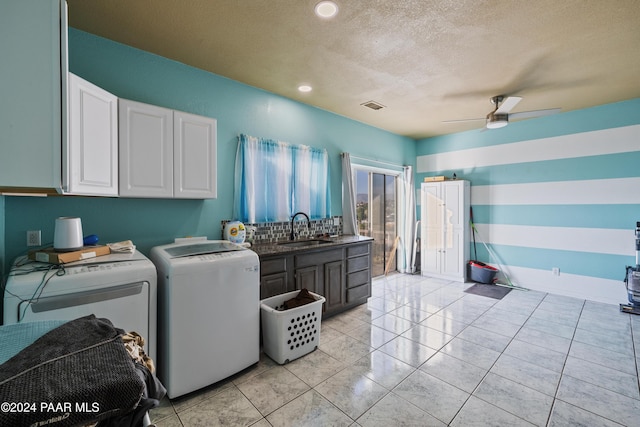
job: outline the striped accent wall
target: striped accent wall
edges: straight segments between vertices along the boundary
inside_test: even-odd
[[[528,125],[519,128],[513,123],[507,138],[492,140],[478,130],[449,136],[451,149],[446,144],[447,136],[418,141],[417,153],[416,186],[420,185],[424,177],[441,175],[450,176],[455,172],[459,178],[471,180],[471,201],[474,219],[477,229],[475,249],[472,242],[471,257],[497,266],[513,283],[526,288],[614,304],[627,302],[626,291],[623,283],[625,266],[635,264],[635,226],[640,217],[640,100],[626,101],[628,124],[613,128],[593,129],[586,119],[583,132],[576,124],[576,116],[592,117],[589,113],[573,112],[564,114],[571,115],[571,126],[578,129],[560,132],[556,135],[531,138],[532,123],[544,128],[546,118],[530,120]],[[546,123],[557,128],[561,115]],[[617,115],[621,105],[613,104]],[[559,269],[560,275],[553,274],[553,269]],[[600,114],[606,106],[598,107]],[[487,251],[483,242],[492,250]]]

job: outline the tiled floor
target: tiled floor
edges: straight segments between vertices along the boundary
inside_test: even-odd
[[[621,313],[617,306],[531,291],[513,290],[501,300],[465,293],[470,284],[453,283],[415,276],[397,275],[374,279],[372,297],[367,304],[322,322],[320,345],[316,351],[281,367],[264,355],[257,365],[219,384],[170,402],[166,400],[150,414],[157,426],[399,426],[640,426],[640,395],[638,379],[640,360],[640,317]]]

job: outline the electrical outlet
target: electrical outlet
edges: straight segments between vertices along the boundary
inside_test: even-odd
[[[560,269],[558,267],[554,267],[553,269],[552,267],[552,271],[553,275],[558,276],[560,276]]]
[[[27,246],[40,246],[41,244],[41,230],[31,230],[27,231]]]

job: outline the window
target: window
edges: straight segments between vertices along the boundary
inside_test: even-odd
[[[295,212],[301,211],[307,213],[313,219],[330,217],[330,204],[329,163],[327,150],[302,145],[298,145],[240,134],[236,156],[234,218],[249,223],[288,221]]]

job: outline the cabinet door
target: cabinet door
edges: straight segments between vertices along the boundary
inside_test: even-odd
[[[329,312],[334,310],[341,309],[346,302],[346,289],[345,282],[344,261],[335,261],[323,264],[324,274],[324,290],[322,294],[325,298],[325,312]]]
[[[173,111],[169,109],[132,101],[120,99],[119,104],[119,126],[120,196],[137,197],[160,197],[171,198],[173,194]]]
[[[442,199],[440,183],[423,183],[421,187],[421,270],[423,274],[437,274],[440,272],[441,256],[442,251],[444,234],[443,227],[443,208],[444,202]]]
[[[118,101],[116,96],[70,73],[69,78],[69,143],[63,168],[65,191],[70,194],[118,196],[118,120],[117,113]]]
[[[0,67],[0,187],[40,188],[61,190],[62,143],[66,143],[66,106],[67,74],[66,45],[67,25],[66,2],[57,0],[41,1],[5,0],[0,3],[0,56],[2,60]]]
[[[447,235],[447,239],[452,243],[443,249],[441,260],[441,274],[458,278],[462,277],[466,274],[465,270],[464,245],[463,229],[456,227],[451,230]]]
[[[319,294],[324,296],[323,289],[321,289],[319,279],[319,266],[316,265],[308,267],[298,268],[295,271],[295,275],[296,289],[300,290],[301,289],[305,288],[309,291],[314,293]]]
[[[464,181],[456,181],[448,182],[444,181],[442,185],[443,215],[443,223],[447,231],[451,230],[452,228],[461,227],[463,218],[462,213],[463,203]],[[445,243],[448,247],[449,242]]]
[[[287,292],[287,272],[282,272],[280,273],[266,275],[261,277],[260,290],[260,299],[263,299],[282,294]]]
[[[174,198],[217,198],[217,182],[216,178],[217,166],[216,146],[217,142],[216,120],[211,118],[199,116],[178,111],[174,111]]]

